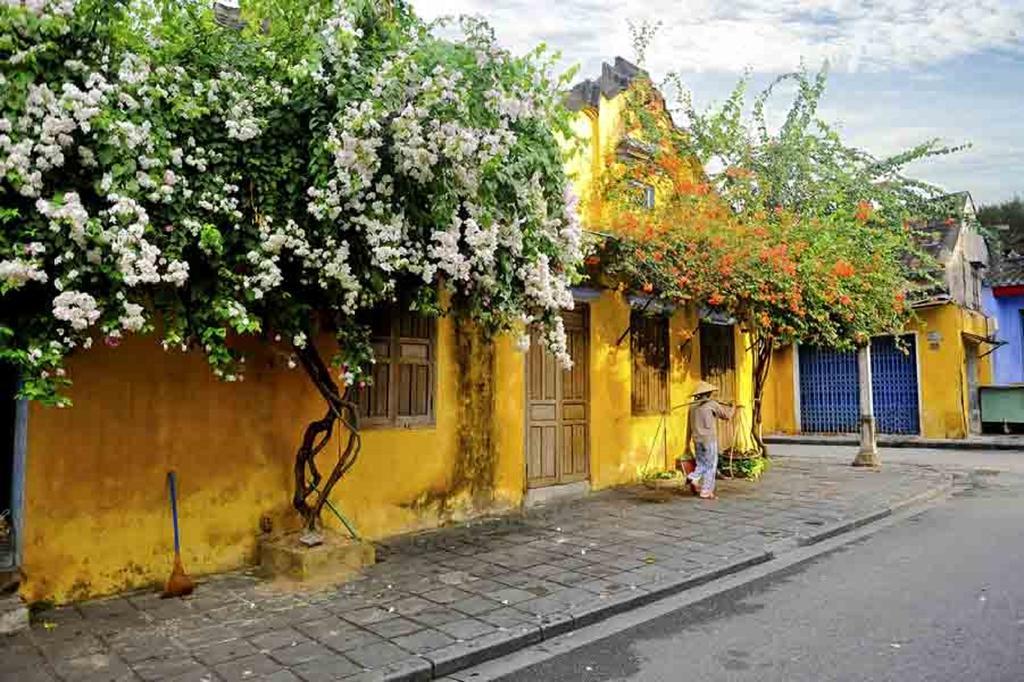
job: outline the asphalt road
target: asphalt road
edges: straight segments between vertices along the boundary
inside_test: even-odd
[[[855,680],[1008,682],[1024,680],[1024,475],[987,469],[971,476],[971,484],[946,503],[783,574],[762,579],[733,592],[669,614],[501,678],[510,681],[535,682],[629,680],[682,682],[686,680],[789,681]]]

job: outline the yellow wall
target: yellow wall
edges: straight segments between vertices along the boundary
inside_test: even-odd
[[[968,435],[968,401],[967,354],[978,350],[963,338],[964,332],[983,337],[987,335],[986,317],[953,304],[947,304],[918,310],[920,321],[912,327],[918,334],[920,377],[920,388],[922,399],[922,431],[926,438],[962,438]],[[979,385],[990,380],[990,364],[987,358],[979,364]],[[932,343],[928,337],[933,333],[938,333],[938,344]]]
[[[71,360],[73,409],[32,407],[29,422],[23,597],[63,602],[161,583],[169,574],[172,545],[165,476],[170,469],[178,471],[184,563],[196,575],[237,568],[254,562],[261,515],[270,516],[275,529],[295,529],[299,519],[290,506],[293,458],[304,424],[321,414],[324,406],[301,371],[284,369],[282,355],[253,343],[245,382],[231,385],[214,379],[201,355],[163,352],[153,338],[130,338],[117,350],[99,346]],[[472,505],[470,491],[451,489],[458,458],[457,369],[452,319],[438,322],[436,424],[430,427],[403,429],[364,429],[361,458],[336,488],[332,499],[369,540],[433,526],[480,512],[513,508],[520,505],[525,487],[524,428],[524,356],[507,336],[495,341],[494,457],[493,495],[484,508]],[[615,343],[629,327],[630,305],[621,292],[603,291],[590,305],[591,484],[594,490],[636,481],[640,466],[667,467],[686,450],[686,407],[665,416],[632,416],[630,342]],[[701,368],[695,314],[690,308],[670,318],[670,405],[688,403]],[[749,359],[742,337],[737,333],[738,401],[749,405]],[[322,471],[330,470],[335,442],[319,458]],[[332,515],[324,511],[325,523],[341,528]]]
[[[916,333],[919,370],[919,388],[921,400],[922,435],[927,438],[964,438],[968,432],[968,404],[967,353],[979,351],[963,338],[965,333],[983,337],[988,334],[986,317],[951,303],[917,309],[918,320],[910,325],[906,331]],[[791,347],[776,351],[766,390],[764,428],[765,433],[796,433],[797,428],[795,392],[795,351]],[[991,361],[986,357],[979,362],[979,385],[991,382]],[[929,339],[936,333],[937,343]]]
[[[687,451],[687,407],[678,407],[691,401],[693,388],[700,379],[700,353],[696,312],[691,308],[675,312],[670,319],[670,367],[669,404],[678,408],[666,415],[632,415],[631,382],[632,366],[628,334],[618,346],[617,341],[629,327],[630,305],[625,296],[617,291],[604,291],[597,300],[590,303],[591,335],[591,485],[596,489],[636,481],[639,467],[671,468],[676,457]],[[737,402],[749,409],[752,391],[751,356],[746,350],[745,337],[737,332],[736,344]]]
[[[260,515],[269,515],[277,530],[297,526],[297,516],[290,507],[293,458],[305,423],[322,415],[323,404],[301,370],[287,370],[269,349],[253,346],[245,382],[232,385],[215,380],[201,356],[163,352],[152,338],[134,338],[115,350],[99,346],[71,361],[73,409],[34,407],[30,411],[22,594],[30,601],[45,599],[61,602],[165,581],[170,569],[172,547],[165,475],[170,468],[178,471],[184,564],[192,574],[232,569],[254,561]],[[361,458],[335,489],[333,500],[368,539],[428,527],[470,513],[467,493],[448,494],[457,457],[456,380],[452,319],[438,322],[436,425],[424,429],[365,429]],[[509,339],[497,342],[495,422],[520,427],[495,429],[494,509],[518,505],[523,491],[523,358]],[[329,471],[335,451],[334,442],[318,458],[322,471]],[[328,524],[339,525],[326,509],[322,517]]]
[[[597,489],[637,480],[638,468],[648,463],[655,468],[669,466],[673,458],[683,452],[685,433],[685,410],[679,410],[665,418],[665,430],[661,429],[662,415],[633,416],[631,396],[632,367],[629,334],[616,344],[630,326],[630,304],[620,292],[606,291],[590,305],[591,334],[591,393],[591,486]],[[684,314],[677,314],[670,320],[670,343],[671,353],[669,403],[681,403],[690,377],[680,348],[679,332],[686,323]]]
[[[795,393],[795,370],[796,354],[792,345],[775,351],[767,380],[763,400],[762,430],[764,434],[795,433],[797,420]]]

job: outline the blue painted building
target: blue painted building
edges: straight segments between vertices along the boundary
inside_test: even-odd
[[[982,297],[985,312],[997,321],[998,327],[997,340],[1003,344],[993,352],[993,384],[1002,385],[1024,383],[1024,307],[1024,257],[1012,249],[1002,254],[993,249],[993,263],[987,275]]]

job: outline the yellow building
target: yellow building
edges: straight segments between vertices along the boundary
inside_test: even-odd
[[[479,513],[515,509],[532,499],[635,482],[640,466],[666,467],[686,448],[685,410],[670,408],[689,401],[691,388],[703,375],[740,403],[750,404],[750,358],[735,327],[698,319],[696,310],[639,311],[649,304],[617,290],[578,289],[576,310],[566,316],[575,368],[563,372],[537,343],[524,354],[509,337],[485,343],[472,328],[461,328],[451,319],[413,320],[402,314],[386,322],[375,343],[393,346],[387,355],[406,368],[405,347],[413,348],[411,372],[379,362],[381,378],[362,402],[366,418],[360,459],[334,490],[332,499],[368,540],[433,527]],[[17,549],[23,598],[59,603],[162,583],[169,573],[172,550],[171,523],[165,478],[169,470],[178,472],[184,564],[192,574],[236,569],[254,563],[261,529],[268,524],[276,531],[298,527],[299,517],[291,508],[294,457],[304,425],[323,413],[323,401],[301,371],[287,369],[282,350],[252,340],[244,383],[217,382],[201,355],[164,352],[153,337],[128,338],[117,350],[98,344],[70,360],[72,409],[19,405],[15,426]],[[604,155],[621,144],[621,96],[640,72],[619,60],[596,81],[586,81],[574,91],[583,150],[570,164],[582,195],[601,171]],[[319,457],[326,470],[333,456],[334,441]],[[4,407],[14,408],[10,390]],[[339,525],[327,512],[324,523]]]
[[[991,382],[990,352],[995,334],[994,322],[982,313],[981,294],[982,275],[987,263],[987,250],[972,221],[974,207],[968,194],[959,195],[963,219],[926,226],[924,248],[932,253],[942,270],[938,285],[915,306],[915,319],[907,328],[899,348],[889,336],[872,340],[872,374],[875,418],[880,433],[933,438],[962,438],[981,431],[978,386]],[[764,433],[786,434],[855,432],[859,429],[856,384],[856,362],[853,353],[838,353],[825,349],[786,347],[775,354],[764,397]]]

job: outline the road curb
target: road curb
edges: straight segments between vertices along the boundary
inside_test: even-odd
[[[730,576],[692,590],[685,590],[637,609],[588,626],[568,637],[553,638],[542,647],[533,647],[514,653],[511,659],[485,661],[480,665],[449,673],[450,677],[442,678],[447,682],[483,682],[500,679],[511,672],[524,669],[584,646],[590,645],[610,636],[718,595],[732,592],[772,576],[779,575],[849,546],[891,525],[899,523],[922,512],[953,488],[943,484],[912,496],[882,511],[863,515],[853,522],[838,524],[814,535],[832,534],[815,543],[799,546],[792,542],[779,542],[777,546],[790,548],[768,562],[758,562],[740,575]]]
[[[813,545],[834,537],[854,530],[868,524],[877,522],[902,510],[925,503],[947,494],[952,491],[954,483],[952,476],[947,476],[944,484],[935,486],[897,502],[884,509],[866,514],[825,527],[817,532],[797,538],[796,542],[797,546],[804,547]]]
[[[893,504],[889,508],[890,514],[895,514],[908,508],[924,504],[930,502],[934,499],[948,495],[954,490],[955,484],[954,478],[951,474],[944,485],[934,487],[921,493],[917,494]]]
[[[804,548],[834,537],[851,531],[868,524],[879,521],[891,515],[892,511],[889,507],[881,510],[862,515],[849,520],[830,525],[812,534],[802,536],[797,539],[797,545]]]
[[[880,521],[915,506],[921,505],[949,493],[954,485],[950,475],[943,485],[937,485],[884,508],[827,526],[812,534],[766,544],[763,550],[747,553],[722,566],[610,597],[604,602],[575,609],[567,606],[566,611],[545,619],[540,624],[494,633],[489,643],[483,646],[460,643],[420,658],[431,666],[432,677],[425,678],[422,665],[372,679],[392,682],[431,679],[449,679],[451,675],[588,626],[733,575],[791,553],[815,545]]]

